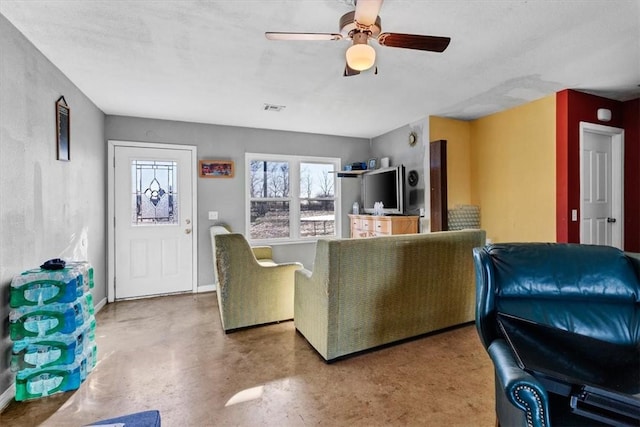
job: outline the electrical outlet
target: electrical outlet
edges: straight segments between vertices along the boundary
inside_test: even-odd
[[[420,210],[420,214],[419,212],[420,217],[424,217],[425,215],[425,208],[421,207]]]
[[[208,219],[211,220],[218,220],[218,211],[209,211],[208,214]]]
[[[578,214],[577,209],[572,209],[571,214],[571,221],[576,222],[578,219]]]

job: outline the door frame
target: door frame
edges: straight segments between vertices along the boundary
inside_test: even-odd
[[[583,228],[582,215],[584,205],[583,182],[583,175],[584,171],[583,158],[584,141],[586,133],[595,133],[611,137],[612,164],[611,168],[612,186],[612,193],[611,197],[612,209],[612,215],[616,220],[619,227],[612,227],[612,245],[622,250],[624,247],[624,129],[597,124],[581,121],[579,127],[580,185],[580,216],[579,221],[580,231],[580,243],[582,243]]]
[[[192,145],[168,144],[131,141],[113,140],[108,140],[108,147],[107,166],[108,178],[107,201],[107,299],[109,304],[115,301],[115,153],[116,147],[129,147],[155,149],[173,149],[191,151],[192,167],[192,174],[191,178],[192,190],[192,234],[192,292],[196,294],[198,285],[197,275],[198,269],[198,244],[197,213],[197,179],[198,175],[197,162],[197,147]]]

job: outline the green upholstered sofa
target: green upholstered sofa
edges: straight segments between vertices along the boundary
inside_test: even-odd
[[[355,239],[318,240],[313,271],[302,269],[295,272],[294,317],[295,327],[320,354],[327,361],[357,352],[475,320],[475,280],[472,249],[485,244],[486,236],[484,230],[465,230],[461,231]]]

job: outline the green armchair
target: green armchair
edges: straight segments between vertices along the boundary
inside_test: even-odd
[[[243,235],[238,233],[213,235],[218,282],[217,295],[222,325],[225,333],[241,328],[293,319],[294,289],[294,272],[302,268],[302,264],[296,262],[286,263],[275,263],[272,258],[271,248],[267,246],[251,247]]]

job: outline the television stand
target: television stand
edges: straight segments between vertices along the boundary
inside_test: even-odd
[[[357,215],[349,214],[351,226],[351,238],[360,238],[384,236],[403,234],[414,234],[418,233],[419,216],[391,216]]]

